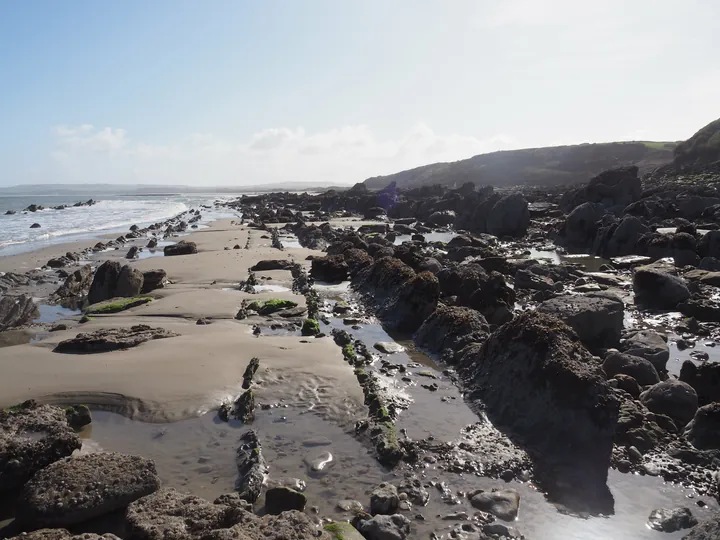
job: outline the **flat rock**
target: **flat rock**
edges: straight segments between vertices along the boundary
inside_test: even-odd
[[[393,354],[402,352],[406,349],[404,347],[394,342],[378,342],[374,344],[374,348],[383,353],[388,354]]]
[[[168,246],[164,247],[164,256],[173,256],[195,254],[197,253],[197,245],[193,242],[188,242],[182,241],[175,244]]]
[[[294,265],[293,261],[288,259],[280,259],[276,260],[261,260],[249,269],[252,271],[260,271],[283,270],[291,270]]]
[[[80,333],[76,337],[62,341],[55,347],[54,352],[61,353],[73,353],[80,354],[99,353],[132,348],[151,340],[175,337],[179,334],[160,328],[155,328],[145,325],[137,325],[129,328],[109,329],[100,330],[90,333]]]
[[[160,483],[153,461],[137,456],[115,453],[97,453],[68,458],[55,462],[39,472],[24,486],[16,505],[16,519],[27,527],[62,526],[77,524],[126,507],[130,503],[159,489]]]
[[[17,407],[7,410],[0,410],[0,493],[20,487],[35,473],[53,463],[72,454],[72,452],[81,448],[81,440],[68,423],[64,409],[47,405],[39,405],[33,401],[28,401]]]
[[[491,513],[501,519],[508,521],[514,521],[518,514],[520,502],[520,496],[515,490],[499,490],[501,491],[483,492],[476,493],[470,496],[470,501],[473,507],[482,511]]]
[[[330,535],[333,540],[364,540],[363,535],[348,522],[332,522],[325,525],[324,528]]]

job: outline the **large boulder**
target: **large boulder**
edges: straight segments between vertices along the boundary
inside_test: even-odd
[[[630,255],[639,253],[638,243],[642,236],[650,232],[649,228],[635,216],[624,216],[621,221],[608,227],[602,228],[594,244],[594,252],[602,257],[609,258]]]
[[[697,365],[692,360],[686,360],[681,367],[679,380],[688,384],[696,391],[699,405],[706,405],[713,402],[720,402],[720,363],[712,362],[708,362]]]
[[[115,297],[136,297],[141,293],[144,283],[144,274],[138,270],[128,265],[122,266],[115,289]]]
[[[605,293],[591,293],[586,295],[562,295],[545,301],[538,306],[539,311],[556,317],[568,324],[576,333],[585,345],[591,348],[603,348],[612,347],[618,344],[623,330],[624,310],[624,305],[621,299],[613,294]]]
[[[64,409],[47,405],[39,405],[33,401],[29,401],[9,409],[0,409],[0,494],[20,487],[38,471],[59,460],[72,454],[72,452],[81,448],[81,441],[69,424]]]
[[[0,297],[0,331],[30,323],[39,314],[38,307],[30,296],[24,294],[17,296],[6,296]]]
[[[432,353],[441,353],[447,349],[453,352],[461,350],[464,346],[474,342],[481,342],[486,338],[489,331],[487,320],[476,310],[465,307],[449,306],[439,303],[436,309],[423,323],[414,336],[414,340],[416,344]]]
[[[182,241],[175,244],[164,247],[164,256],[177,256],[182,255],[197,254],[197,245],[193,242]]]
[[[649,360],[628,354],[624,354],[616,351],[610,351],[604,359],[603,368],[609,378],[619,374],[627,375],[632,377],[642,386],[657,384],[660,380],[659,376],[654,366]]]
[[[638,330],[630,333],[621,342],[620,349],[627,354],[647,359],[652,363],[658,374],[666,373],[666,364],[669,359],[669,348],[666,337],[653,330]]]
[[[328,255],[330,256],[314,258],[311,263],[311,268],[310,275],[316,280],[328,282],[340,282],[348,279],[349,271],[348,263],[346,263],[343,255]]]
[[[164,287],[167,275],[164,269],[155,269],[143,272],[143,284],[140,292],[144,294]]]
[[[684,434],[685,438],[698,449],[720,449],[720,402],[715,402],[698,408],[691,422],[685,427]]]
[[[88,264],[76,270],[66,278],[64,283],[54,292],[54,296],[64,299],[80,296],[88,290],[92,282],[93,278],[92,266]]]
[[[490,491],[480,491],[469,495],[470,501],[473,507],[484,512],[488,512],[505,521],[514,521],[518,514],[520,503],[520,496],[515,490],[507,489],[506,490]]]
[[[16,504],[16,519],[27,528],[58,527],[78,524],[126,507],[134,501],[159,489],[160,483],[153,461],[137,456],[114,453],[94,453],[68,458],[55,462],[39,472],[25,485]]]
[[[86,354],[106,352],[131,348],[151,340],[175,337],[179,334],[160,328],[155,328],[145,325],[136,325],[129,328],[103,329],[90,333],[79,333],[73,338],[61,341],[53,351],[57,353],[67,353]]]
[[[430,272],[422,272],[413,276],[399,288],[397,295],[393,295],[387,302],[378,309],[378,313],[388,326],[401,332],[414,333],[434,311],[440,296],[440,288],[438,279]]]
[[[604,207],[600,204],[589,202],[585,202],[574,208],[567,217],[559,234],[559,241],[568,247],[580,249],[590,249],[593,245],[599,227],[598,223],[603,217],[605,213]]]
[[[260,271],[283,270],[291,270],[294,264],[292,260],[286,259],[274,259],[270,260],[261,260],[249,269],[252,271]]]
[[[632,203],[639,200],[642,193],[642,187],[637,165],[606,170],[593,178],[584,186],[575,190],[568,191],[561,199],[560,205],[566,212],[583,203],[590,202],[599,204],[617,214]]]
[[[484,344],[471,344],[462,351],[460,360],[461,372],[469,391],[468,399],[482,403],[488,416],[495,426],[511,433],[515,440],[524,446],[535,462],[536,471],[549,490],[553,490],[567,482],[590,495],[607,496],[606,483],[619,407],[619,403],[612,389],[607,385],[600,365],[584,347],[571,328],[555,317],[537,311],[524,313],[495,331]]]
[[[118,279],[122,268],[119,262],[115,261],[105,261],[96,271],[92,283],[89,290],[88,301],[91,305],[117,296],[116,292]]]
[[[665,271],[661,268],[653,265],[648,265],[636,268],[633,277],[633,287],[636,303],[640,306],[651,309],[670,310],[676,309],[679,304],[689,299],[690,292],[684,280]]]
[[[720,536],[720,514],[715,514],[709,519],[692,528],[688,534],[682,537],[682,540],[717,540]]]
[[[525,235],[530,222],[530,217],[527,200],[519,193],[514,193],[502,197],[493,205],[488,214],[486,220],[487,232],[493,235],[500,237],[508,236],[517,237]]]
[[[720,230],[713,230],[708,232],[701,238],[698,246],[698,250],[701,256],[706,257],[712,257],[720,260]]]
[[[370,519],[361,519],[358,523],[357,528],[367,540],[404,540],[410,536],[410,520],[402,514],[395,514],[393,515],[377,515]]]
[[[698,408],[698,397],[696,392],[690,385],[676,379],[669,379],[654,385],[640,395],[640,401],[652,412],[665,415],[673,419],[681,429],[692,420]]]

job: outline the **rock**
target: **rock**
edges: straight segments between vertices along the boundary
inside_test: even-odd
[[[174,256],[194,254],[198,253],[196,244],[192,242],[181,241],[173,245],[166,246],[164,249],[164,256]]]
[[[113,298],[117,296],[116,292],[117,284],[121,270],[121,266],[119,262],[115,261],[105,261],[96,271],[88,295],[88,303],[93,304]]]
[[[399,504],[399,496],[397,488],[393,485],[388,483],[383,483],[374,489],[371,495],[370,506],[370,513],[374,515],[378,514],[389,515],[393,514],[398,510]]]
[[[633,165],[611,169],[603,172],[593,178],[583,187],[566,192],[563,196],[560,203],[561,208],[568,211],[585,202],[596,203],[612,211],[620,211],[632,203],[640,199],[642,192],[642,185],[638,173],[638,167]]]
[[[680,381],[687,383],[695,390],[698,396],[698,403],[701,405],[706,405],[713,402],[720,402],[720,363],[710,362],[697,365],[690,360],[683,362],[680,372]]]
[[[698,247],[699,254],[703,257],[712,257],[716,259],[720,259],[720,231],[714,230],[706,233],[700,240]]]
[[[85,405],[74,405],[65,407],[66,416],[68,423],[73,429],[78,430],[87,425],[91,424],[92,420],[90,409]]]
[[[89,264],[83,266],[76,270],[66,278],[64,284],[57,289],[54,293],[54,295],[60,298],[70,298],[82,295],[88,289],[89,289],[93,280],[92,266]]]
[[[243,375],[243,380],[242,389],[249,389],[251,385],[253,379],[256,372],[259,367],[259,358],[253,357],[247,365]]]
[[[391,295],[384,304],[379,307],[378,314],[388,327],[401,332],[414,333],[435,310],[440,294],[439,282],[435,275],[429,272],[422,272],[413,276],[400,286],[395,295]]]
[[[636,303],[640,306],[652,309],[669,310],[676,309],[679,304],[689,299],[690,295],[689,289],[683,280],[651,265],[636,268],[633,277],[633,287]]]
[[[482,531],[485,535],[493,537],[508,538],[512,539],[517,538],[521,539],[525,537],[519,534],[517,530],[511,527],[509,527],[501,523],[491,523],[482,526]]]
[[[548,291],[556,290],[556,285],[550,277],[546,276],[538,275],[526,269],[518,269],[514,277],[514,284],[516,289],[520,290],[525,289],[529,290]]]
[[[597,254],[605,258],[610,258],[637,254],[639,250],[638,243],[643,235],[648,234],[651,230],[635,216],[624,216],[618,223],[614,223],[607,227],[601,227],[597,237],[593,245],[593,251]]]
[[[720,514],[716,514],[706,521],[697,525],[686,535],[682,537],[682,540],[717,540],[720,536]]]
[[[510,489],[489,492],[485,491],[477,492],[469,496],[472,506],[477,509],[482,511],[491,513],[501,519],[508,521],[514,521],[518,514],[520,502],[520,495],[515,491]]]
[[[0,494],[21,487],[29,478],[40,470],[57,461],[72,454],[72,452],[81,448],[81,441],[68,423],[64,409],[47,405],[39,405],[33,401],[27,401],[21,405],[0,411]]]
[[[367,540],[404,540],[409,537],[410,531],[410,520],[401,514],[396,514],[391,516],[383,515],[377,515],[370,519],[359,521],[357,528]]]
[[[418,477],[412,474],[406,474],[406,476],[399,485],[398,493],[407,495],[408,499],[412,504],[420,506],[425,506],[429,503],[430,496],[429,492],[423,487],[422,483]]]
[[[575,207],[567,217],[560,232],[560,236],[559,241],[564,245],[581,249],[588,249],[592,246],[599,228],[598,223],[602,218],[605,213],[604,207],[599,204],[590,202],[586,202]]]
[[[41,228],[41,225],[37,223],[33,223],[30,227],[31,229],[40,228]]]
[[[465,399],[481,401],[491,422],[500,429],[511,431],[533,459],[540,479],[545,479],[549,490],[561,482],[577,486],[587,495],[591,492],[603,495],[607,492],[606,481],[618,415],[619,404],[614,392],[607,384],[601,367],[585,349],[572,329],[556,318],[540,312],[525,312],[491,334],[484,344],[470,344],[463,350],[459,359],[461,373],[469,391]]]
[[[160,483],[153,461],[136,456],[114,453],[96,453],[60,460],[39,471],[24,487],[16,504],[16,519],[27,527],[60,526],[74,525],[124,508],[132,502],[159,489]]]
[[[394,342],[378,342],[374,344],[374,348],[383,353],[388,354],[393,354],[397,353],[404,352],[405,348],[402,346]]]
[[[447,349],[454,352],[461,350],[464,346],[470,343],[484,341],[489,331],[489,327],[484,317],[478,311],[465,307],[449,306],[439,303],[436,309],[423,323],[414,336],[414,340],[416,344],[432,353],[440,353]]]
[[[441,227],[448,226],[453,224],[456,218],[455,212],[451,210],[447,210],[445,211],[440,211],[434,212],[430,215],[426,221],[427,225]],[[394,227],[397,228],[397,225]]]
[[[655,367],[658,374],[666,372],[666,364],[670,355],[666,337],[653,330],[638,330],[632,332],[621,342],[620,349],[627,354],[644,358],[650,361]]]
[[[312,259],[310,275],[316,280],[328,282],[340,282],[348,279],[349,269],[343,255],[329,255],[329,256]]]
[[[136,325],[129,328],[104,329],[89,333],[79,333],[76,337],[62,341],[55,347],[54,352],[61,353],[74,353],[79,354],[100,353],[131,348],[151,340],[169,338],[179,336],[175,333],[161,328],[155,328],[145,325]]]
[[[349,523],[345,522],[331,522],[324,526],[325,531],[328,532],[333,540],[364,540],[362,534]]]
[[[486,222],[487,226],[487,232],[498,237],[510,236],[517,237],[525,235],[530,222],[530,217],[527,200],[519,193],[514,193],[502,197],[495,203],[488,213]]]
[[[0,297],[0,331],[30,323],[39,313],[38,308],[30,296],[24,294],[19,296],[6,296]]]
[[[608,377],[613,377],[618,374],[624,374],[633,377],[640,386],[652,385],[660,382],[660,379],[654,366],[650,361],[643,358],[610,350],[604,359],[603,368]]]
[[[273,260],[262,260],[257,263],[249,269],[252,271],[259,271],[282,270],[291,270],[294,264],[292,260],[286,259],[277,259]]]
[[[282,512],[290,510],[304,511],[307,501],[305,495],[287,487],[275,487],[267,490],[265,497],[265,508],[268,513],[273,514],[279,514]]]
[[[689,508],[682,507],[680,508],[668,509],[662,508],[653,510],[650,515],[648,520],[648,524],[652,529],[663,532],[670,533],[693,527],[698,523],[696,518],[692,514]]]
[[[685,427],[684,436],[692,445],[701,450],[720,449],[720,403],[716,402],[701,407],[698,409],[690,423]]]
[[[65,529],[42,529],[30,532],[24,532],[18,536],[14,536],[11,540],[121,540],[118,537],[110,533],[99,535],[92,533],[85,533],[74,535]]]
[[[49,331],[51,332],[64,331],[68,329],[67,325],[63,323],[59,323],[52,326]]]
[[[613,376],[611,380],[607,381],[612,384],[614,380],[614,386],[626,392],[631,395],[634,399],[638,399],[641,393],[641,389],[639,385],[635,379],[631,376],[620,373]]]
[[[137,246],[132,246],[128,251],[125,257],[127,259],[134,259],[138,257],[139,249]]]
[[[6,211],[5,215],[14,215],[18,212],[14,210],[9,210],[7,211]]]
[[[676,379],[668,379],[652,386],[641,394],[640,401],[652,412],[669,416],[682,428],[692,420],[698,408],[698,397],[696,392],[690,385]]]
[[[236,485],[236,489],[242,499],[252,504],[256,502],[259,496],[267,474],[267,465],[262,454],[261,446],[256,433],[254,430],[248,430],[241,435],[240,442],[236,455],[236,461],[238,472],[238,479]]]
[[[624,305],[620,297],[607,293],[591,293],[584,295],[568,295],[558,296],[542,303],[537,307],[538,311],[554,316],[563,321],[573,329],[584,344],[591,348],[613,347],[619,343],[624,321]]]
[[[720,260],[714,257],[703,257],[698,265],[698,269],[710,272],[720,272]]]
[[[133,298],[138,296],[142,291],[144,283],[144,274],[135,268],[126,265],[122,267],[119,275],[115,290],[115,297]]]
[[[151,238],[148,242],[146,246],[149,249],[154,249],[157,247],[158,243],[157,239],[153,238]]]
[[[164,288],[165,282],[167,275],[165,271],[161,269],[155,269],[143,272],[143,284],[140,293],[145,294],[157,289]]]

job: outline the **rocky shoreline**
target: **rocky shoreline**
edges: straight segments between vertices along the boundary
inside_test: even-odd
[[[79,448],[63,410],[29,402],[1,413],[0,476],[13,472],[7,490],[22,488],[5,535],[49,527],[26,536],[66,538],[77,524],[122,510],[121,538],[179,537],[408,538],[427,525],[456,538],[521,537],[513,526],[520,503],[519,487],[530,481],[552,502],[573,515],[613,515],[616,503],[608,486],[610,471],[661,478],[695,493],[691,508],[646,508],[650,529],[671,532],[692,528],[687,539],[709,539],[717,525],[719,442],[716,432],[720,396],[712,350],[720,337],[716,206],[720,207],[713,170],[682,180],[682,191],[662,171],[641,180],[633,167],[609,171],[574,189],[498,191],[466,184],[454,190],[437,187],[369,192],[360,184],[344,193],[247,195],[223,205],[243,218],[225,221],[164,246],[158,244],[190,230],[202,219],[199,209],[96,246],[48,259],[44,269],[2,275],[2,323],[7,331],[36,331],[33,295],[82,310],[39,341],[0,350],[0,367],[20,378],[24,369],[1,359],[4,351],[15,353],[31,371],[51,361],[69,371],[53,387],[35,379],[22,392],[7,385],[8,396],[28,399],[75,392],[87,397],[104,375],[91,365],[92,357],[123,354],[126,362],[102,390],[136,399],[140,409],[179,401],[182,375],[195,381],[183,410],[196,409],[200,395],[220,419],[244,427],[237,443],[237,490],[212,502],[162,487],[153,463],[143,458],[109,452],[69,457]],[[355,413],[344,420],[357,440],[371,447],[379,463],[399,476],[372,490],[369,506],[359,503],[345,524],[306,511],[307,496],[290,485],[270,486],[274,466],[265,456],[255,413],[276,407],[264,375],[293,371],[296,385],[320,372],[339,395],[353,396]],[[451,437],[408,435],[422,424],[421,411],[453,406],[457,399],[478,416]],[[443,504],[471,509],[443,519],[416,516],[436,486]],[[463,474],[492,479],[494,488],[451,490],[443,475]],[[368,343],[372,316],[396,337]],[[437,371],[424,370],[407,355],[406,347],[439,363]],[[266,516],[254,515],[252,505],[264,494]],[[321,456],[309,469],[320,475],[329,461]],[[349,283],[352,293],[335,294],[332,284]],[[88,477],[95,468],[123,479]],[[425,477],[430,466],[441,477],[437,485]],[[216,367],[189,366],[194,355]],[[298,359],[323,357],[323,369]],[[237,361],[227,358],[240,349],[249,355]],[[223,399],[210,398],[213,389],[225,391]],[[439,427],[443,412],[426,422]],[[74,474],[73,488],[59,487]],[[687,355],[681,367],[670,357]],[[141,249],[158,252],[144,259]],[[118,494],[100,489],[117,485]],[[108,464],[82,464],[97,458]]]

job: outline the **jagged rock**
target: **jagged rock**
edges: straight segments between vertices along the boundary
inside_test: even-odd
[[[331,255],[324,257],[314,258],[311,263],[311,269],[310,274],[313,279],[321,281],[332,282],[339,282],[348,279],[349,269],[343,255]]]
[[[479,510],[490,513],[506,521],[514,521],[518,514],[520,502],[520,496],[516,491],[508,489],[489,492],[481,490],[468,495],[473,507]]]
[[[587,249],[592,246],[598,231],[598,223],[605,214],[605,210],[603,206],[599,204],[590,202],[586,202],[579,205],[572,210],[566,219],[560,232],[560,240],[564,245],[581,249]]]
[[[164,287],[167,275],[164,269],[154,269],[143,272],[143,284],[140,293],[144,294]]]
[[[596,203],[612,211],[620,211],[632,203],[639,200],[642,193],[642,187],[637,165],[607,170],[594,177],[584,186],[575,190],[568,191],[562,198],[560,204],[561,208],[568,211],[586,202]]]
[[[138,270],[125,264],[120,271],[115,289],[115,296],[117,297],[132,298],[137,296],[141,293],[144,283],[144,274]]]
[[[0,298],[0,331],[30,323],[39,313],[38,308],[30,296],[24,294],[19,296],[4,296]]]
[[[438,280],[431,272],[422,272],[413,276],[401,286],[395,295],[388,299],[386,303],[378,308],[378,313],[388,326],[402,332],[413,333],[421,326],[425,319],[431,315],[435,309],[440,295],[440,289]]]
[[[692,514],[689,508],[684,507],[680,508],[668,509],[663,508],[653,510],[649,516],[648,523],[652,529],[663,532],[670,533],[693,527],[698,523],[696,518]]]
[[[668,379],[652,386],[641,394],[640,401],[651,411],[657,414],[663,414],[672,418],[681,429],[692,420],[698,408],[698,397],[696,392],[690,385],[676,379]]]
[[[471,344],[462,351],[459,361],[463,377],[469,391],[468,400],[482,402],[489,418],[498,428],[511,431],[533,457],[539,477],[549,482],[548,488],[553,488],[556,482],[566,482],[586,490],[603,494],[612,450],[619,405],[612,389],[607,385],[603,371],[570,328],[558,319],[540,312],[526,312],[492,333],[484,344]]]
[[[164,247],[164,256],[174,256],[194,254],[198,253],[196,244],[192,242],[181,241],[175,244]]]
[[[716,449],[720,449],[720,403],[714,402],[699,408],[690,422],[685,428],[684,433],[685,438],[697,448],[703,450]]]
[[[601,227],[593,245],[593,251],[597,254],[605,258],[610,258],[637,254],[639,250],[638,243],[643,236],[651,230],[635,216],[625,216],[618,223],[614,223],[606,227]]]
[[[423,323],[414,336],[415,343],[433,353],[439,353],[447,349],[455,352],[460,350],[469,343],[484,341],[489,331],[489,327],[484,317],[478,311],[465,307],[449,306],[439,303],[436,309]]]
[[[280,486],[282,487],[274,487],[267,490],[265,496],[265,508],[268,513],[273,514],[279,514],[283,512],[291,510],[304,511],[307,501],[306,496],[291,488]]]
[[[406,494],[410,502],[415,505],[424,506],[428,504],[430,497],[429,492],[424,488],[421,480],[415,475],[407,472],[405,477],[401,482],[398,488],[398,493],[402,493]]]
[[[125,257],[127,259],[134,259],[138,257],[139,249],[137,246],[132,246],[128,251]]]
[[[249,269],[252,271],[260,271],[283,270],[291,270],[294,264],[292,260],[286,259],[281,259],[277,260],[261,260]]]
[[[527,200],[520,193],[514,193],[502,197],[495,203],[488,213],[486,222],[487,226],[487,232],[498,237],[509,236],[517,237],[525,235],[530,222],[530,217]]]
[[[537,307],[538,311],[555,316],[570,326],[577,334],[585,345],[591,348],[616,346],[620,340],[624,319],[624,305],[620,297],[607,293],[591,293],[586,295],[570,295],[558,296],[542,303]]]
[[[679,380],[688,384],[695,390],[698,396],[698,403],[701,405],[706,405],[713,402],[720,402],[720,364],[713,362],[704,363],[700,365],[696,365],[693,361],[686,360],[681,367]]]
[[[115,261],[105,261],[96,271],[88,295],[88,303],[94,304],[117,296],[116,292],[117,284],[121,270],[121,266],[119,262]]]
[[[706,521],[695,526],[687,535],[683,536],[682,540],[717,540],[720,536],[720,514],[716,514]]]
[[[78,430],[92,422],[92,418],[90,410],[86,405],[74,405],[65,407],[66,418],[70,426],[74,429]]]
[[[357,528],[367,540],[404,540],[410,536],[410,520],[406,517],[400,514],[396,514],[391,516],[383,515],[375,515],[372,519],[360,520],[358,523]]]
[[[257,434],[254,430],[248,430],[240,436],[240,443],[236,455],[236,462],[239,476],[237,482],[236,489],[242,499],[250,503],[255,503],[259,497],[267,472],[268,468],[263,456],[260,443],[258,439]]]
[[[139,498],[150,494],[159,489],[160,483],[153,461],[136,456],[114,453],[94,453],[68,458],[55,462],[39,472],[25,485],[16,504],[16,520],[30,528],[74,525],[123,508]]]
[[[55,347],[54,352],[61,353],[75,353],[79,354],[100,353],[131,348],[151,340],[169,338],[179,336],[175,333],[161,328],[155,328],[145,325],[136,325],[129,328],[109,329],[100,330],[90,333],[80,333],[74,338],[62,341]]]
[[[643,358],[611,350],[604,359],[603,368],[608,377],[613,377],[618,374],[624,374],[633,377],[641,386],[652,385],[661,381],[654,366],[650,361]]]
[[[393,485],[388,483],[383,483],[374,489],[371,495],[370,508],[370,513],[374,515],[378,514],[391,515],[395,513],[398,510],[400,502],[397,488]]]
[[[33,401],[28,401],[19,406],[0,411],[0,493],[19,488],[34,474],[54,462],[70,455],[81,447],[81,441],[68,423],[65,411],[60,408],[47,405],[39,405]]]
[[[689,289],[683,280],[651,265],[636,268],[633,277],[633,287],[636,303],[641,306],[653,309],[675,310],[679,304],[687,300],[690,296]]]
[[[620,349],[627,354],[644,358],[650,361],[655,367],[658,374],[666,373],[666,364],[669,359],[669,349],[666,337],[653,330],[637,330],[632,332],[621,342]]]
[[[242,389],[249,389],[253,378],[256,372],[259,367],[259,358],[253,357],[248,364],[243,375],[243,382]]]
[[[66,278],[64,284],[55,291],[54,295],[60,298],[70,298],[82,295],[91,285],[93,277],[92,266],[89,264],[83,266],[76,270]]]

